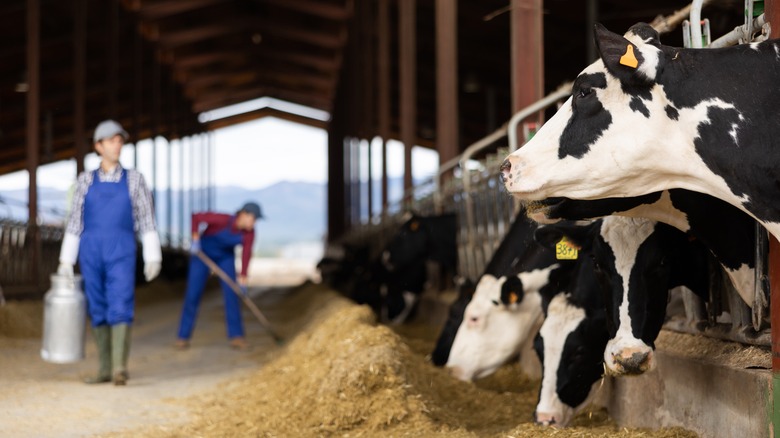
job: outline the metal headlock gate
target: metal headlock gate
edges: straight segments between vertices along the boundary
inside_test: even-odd
[[[2,219],[0,223],[0,296],[19,296],[24,295],[39,296],[40,291],[48,288],[50,274],[56,271],[64,228],[57,226],[41,225],[37,227],[37,233],[25,222]],[[40,239],[40,254],[36,254],[36,238]]]
[[[412,211],[424,215],[448,212],[456,212],[458,223],[458,250],[459,264],[458,275],[465,279],[476,281],[503,238],[520,206],[514,200],[505,190],[499,178],[499,167],[504,158],[520,144],[518,134],[520,122],[570,96],[571,84],[567,83],[547,96],[515,114],[509,121],[496,131],[467,147],[461,155],[441,165],[436,175],[406,192],[404,198],[367,222],[357,226],[339,241],[370,245],[372,254],[378,254],[403,220],[404,213]],[[671,330],[766,347],[772,345],[768,319],[769,297],[767,266],[767,233],[757,224],[756,261],[756,289],[753,309],[748,307],[733,287],[729,278],[714,258],[710,264],[711,290],[709,301],[703,302],[684,287],[671,294],[682,300],[682,310],[667,314],[668,321],[665,327]],[[482,156],[478,161],[471,158],[478,155]],[[443,177],[449,173],[453,174],[451,178]]]

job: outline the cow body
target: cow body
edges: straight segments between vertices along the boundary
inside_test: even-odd
[[[774,40],[722,49],[682,49],[661,45],[656,31],[645,23],[634,25],[623,37],[597,25],[595,33],[600,59],[585,69],[574,82],[571,97],[525,146],[512,153],[502,165],[502,173],[507,190],[524,200],[540,200],[552,197],[591,199],[638,196],[673,188],[681,188],[708,194],[725,201],[753,216],[776,237],[780,237],[780,157],[776,132],[780,132],[780,119],[776,102],[780,101],[780,41]]]
[[[745,302],[752,307],[755,283],[755,221],[745,213],[723,201],[708,195],[681,189],[674,189],[636,197],[599,199],[586,201],[563,198],[550,199],[529,205],[529,216],[540,223],[553,223],[558,220],[570,220],[591,219],[611,215],[617,215],[629,217],[642,217],[671,225],[699,240],[710,250],[729,276],[735,288]]]

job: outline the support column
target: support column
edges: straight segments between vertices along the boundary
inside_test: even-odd
[[[458,69],[457,52],[457,17],[458,13],[457,0],[436,0],[436,72],[437,84],[436,88],[437,110],[436,144],[439,155],[439,164],[445,163],[458,155],[459,150],[458,127],[458,80],[457,73]]]
[[[41,287],[39,271],[41,252],[41,243],[38,225],[37,208],[37,171],[40,155],[40,17],[40,0],[27,0],[26,22],[27,32],[27,39],[26,64],[28,89],[26,97],[26,116],[27,168],[29,176],[28,197],[28,228],[32,246],[32,260],[30,272],[34,284]]]
[[[773,396],[771,436],[778,436],[780,432],[780,243],[770,235],[769,240],[769,265],[770,287],[770,312],[772,347],[772,363],[773,383],[772,388]],[[765,15],[772,28],[770,38],[780,38],[780,0],[765,0]]]
[[[544,45],[542,0],[511,0],[511,22],[512,112],[514,113],[543,97]],[[541,121],[541,117],[537,116],[529,119]]]
[[[388,205],[387,147],[390,134],[390,40],[389,17],[390,11],[388,6],[389,0],[378,0],[377,22],[378,42],[377,52],[378,56],[377,63],[378,97],[377,101],[378,131],[382,141],[381,166],[381,187],[382,211],[386,212]]]
[[[138,170],[138,144],[140,140],[141,132],[141,114],[143,106],[143,49],[143,40],[140,32],[135,32],[134,37],[134,45],[133,49],[134,53],[133,102],[133,114],[131,131],[132,139],[134,143],[134,150],[133,157],[134,167]]]
[[[109,41],[107,57],[108,61],[108,113],[110,118],[114,119],[118,118],[117,102],[118,88],[119,25],[119,0],[109,0],[108,5],[108,32],[107,37]]]
[[[77,170],[77,175],[84,171],[84,159],[87,150],[87,146],[85,132],[85,98],[86,64],[87,4],[86,0],[75,0],[74,7],[74,105],[73,113],[74,115],[73,137]]]
[[[401,140],[404,145],[404,175],[403,179],[405,192],[413,187],[412,170],[412,149],[416,140],[417,125],[416,82],[416,0],[398,0],[399,8],[399,66],[400,88],[400,124]]]

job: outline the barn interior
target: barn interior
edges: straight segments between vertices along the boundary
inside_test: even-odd
[[[688,18],[688,0],[619,1],[497,0],[6,0],[0,7],[0,113],[0,175],[26,170],[29,176],[28,221],[0,220],[0,297],[9,302],[40,302],[50,285],[49,275],[57,269],[63,225],[40,222],[36,172],[40,166],[75,159],[79,173],[84,170],[84,156],[92,151],[92,128],[107,117],[119,121],[130,134],[131,143],[157,137],[196,144],[191,153],[207,163],[213,153],[212,131],[272,116],[328,131],[328,202],[326,255],[370,242],[375,256],[401,223],[406,209],[430,215],[455,210],[459,221],[459,277],[475,281],[511,223],[517,205],[496,187],[497,170],[513,135],[526,139],[568,94],[568,84],[597,54],[591,35],[595,22],[621,34],[637,22],[654,23],[666,45],[683,46],[682,20]],[[725,323],[708,314],[710,325],[690,326],[685,314],[668,325],[678,333],[722,341],[761,360],[724,367],[710,364],[724,347],[696,344],[695,361],[675,353],[684,342],[669,334],[660,373],[615,383],[614,397],[604,403],[617,427],[679,426],[705,435],[740,429],[748,436],[769,436],[773,419],[772,376],[765,359],[772,344],[769,300],[758,310],[748,308],[725,289],[706,308],[728,309],[733,321]],[[381,146],[394,139],[405,146],[404,198],[389,200],[387,173],[372,174],[374,162],[384,162],[383,148],[370,148],[366,157],[360,145],[378,140]],[[733,0],[704,0],[702,12],[713,40],[744,24],[744,2]],[[445,320],[453,286],[446,278],[441,286],[437,279],[423,297],[416,319],[436,333]],[[674,398],[653,388],[690,386],[692,399],[717,398],[727,380],[733,396],[726,405],[739,413],[729,426],[714,420],[723,414],[710,403],[691,411],[688,398]],[[203,192],[196,205],[172,202],[164,191],[155,192],[158,209],[177,210],[185,218],[196,208],[212,209],[215,195],[213,171],[206,167],[199,181]],[[422,183],[412,180],[412,145],[437,151],[441,173]],[[327,118],[273,104],[214,118],[215,111],[262,97],[319,111]],[[163,237],[164,264],[181,268],[190,242],[185,235]],[[209,424],[188,425],[189,429],[143,431],[150,436],[173,436],[208,431]],[[268,363],[269,357],[256,352],[236,361],[245,372],[258,362]],[[10,324],[0,326],[0,334],[29,349],[36,342],[11,334]],[[351,422],[306,433],[349,433]],[[275,308],[281,298],[273,294],[257,299],[262,308]],[[17,368],[39,359],[28,355],[6,359]],[[286,328],[286,335],[302,329],[303,321],[286,326],[272,316],[271,321]],[[598,434],[584,419],[574,433]],[[653,411],[663,403],[664,422],[641,412]],[[654,394],[649,400],[626,402],[636,392]],[[82,370],[83,366],[55,372],[57,379]],[[513,116],[528,108],[534,109],[510,126]],[[394,431],[415,434],[414,422]],[[162,183],[155,175],[145,175],[153,188]],[[38,376],[15,373],[12,377],[34,381]],[[143,334],[150,342],[160,334],[151,329]],[[403,425],[406,412],[387,422]],[[556,92],[556,96],[540,108],[533,106]],[[774,12],[772,1],[765,2],[768,17]],[[488,382],[481,385],[499,387],[507,382]],[[179,165],[169,160],[153,167]],[[502,432],[480,429],[479,435]],[[117,432],[109,427],[92,433]],[[137,428],[123,432],[138,437]],[[369,435],[385,429],[364,429]],[[41,324],[40,316],[25,317]]]

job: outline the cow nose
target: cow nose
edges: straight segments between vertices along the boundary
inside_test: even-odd
[[[613,360],[619,367],[623,374],[632,375],[636,375],[641,374],[651,368],[652,354],[652,350],[646,350],[626,349],[613,356]]]
[[[557,424],[555,419],[554,414],[544,413],[538,412],[534,412],[534,420],[535,424],[545,426],[551,426]]]
[[[511,177],[511,165],[510,161],[507,159],[503,161],[503,162],[499,168],[500,172],[500,177],[503,183],[506,183]]]
[[[446,369],[449,374],[459,380],[465,381],[465,375],[464,371],[461,367],[457,366],[447,366]]]

